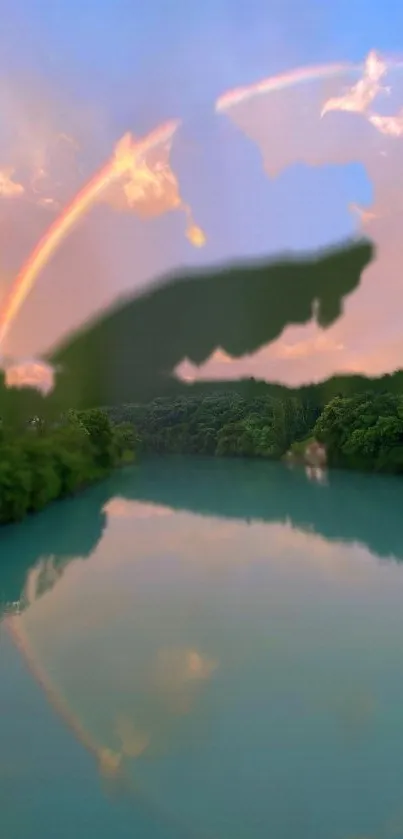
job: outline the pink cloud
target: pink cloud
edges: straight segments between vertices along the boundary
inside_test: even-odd
[[[363,74],[361,79],[341,96],[333,97],[329,98],[322,107],[321,114],[322,118],[328,112],[332,110],[348,111],[359,113],[365,113],[368,109],[379,93],[388,91],[389,90],[381,85],[381,79],[386,75],[388,67],[386,62],[373,50],[369,54],[365,62]]]
[[[42,362],[34,360],[28,360],[17,364],[7,365],[5,369],[5,381],[7,386],[15,388],[33,387],[39,390],[45,394],[51,391],[54,385],[54,372],[51,367]]]
[[[289,327],[276,342],[254,354],[227,365],[224,377],[255,376],[296,385],[325,378],[335,373],[356,370],[369,374],[388,371],[403,365],[401,335],[401,283],[399,271],[403,214],[403,198],[397,173],[403,169],[403,143],[399,141],[402,110],[395,116],[382,117],[367,110],[383,87],[379,82],[394,68],[373,51],[368,57],[361,80],[352,87],[346,84],[352,71],[346,67],[344,81],[341,76],[318,77],[306,84],[280,90],[266,82],[267,92],[256,95],[252,88],[226,105],[225,113],[261,151],[265,173],[274,179],[288,166],[298,161],[314,166],[361,161],[372,184],[374,198],[372,206],[363,208],[353,204],[349,208],[354,215],[357,234],[363,232],[375,243],[376,259],[364,272],[360,286],[345,302],[343,316],[324,334],[314,321],[303,327]],[[187,374],[199,379],[223,377],[223,367],[212,358],[201,367],[187,370]],[[393,93],[403,101],[402,77],[393,75]],[[320,113],[332,110],[323,120]]]
[[[403,146],[400,139],[401,110],[386,117],[370,112],[385,77],[389,83],[389,66],[372,54],[357,85],[352,84],[358,68],[339,68],[336,75],[313,78],[294,87],[261,89],[258,96],[244,96],[224,113],[260,150],[266,175],[273,178],[297,161],[313,166],[361,161],[373,186],[374,201],[371,207],[351,206],[358,234],[362,229],[375,243],[378,259],[365,271],[359,289],[346,300],[343,317],[324,334],[313,321],[305,327],[290,327],[272,346],[233,362],[219,347],[202,368],[196,368],[184,360],[176,372],[189,380],[206,377],[225,378],[252,375],[296,384],[324,377],[358,364],[371,373],[381,362],[395,367],[401,365],[400,326],[401,285],[399,271],[403,198],[397,173],[403,168]],[[51,263],[47,265],[14,325],[7,346],[8,354],[32,359],[106,306],[119,294],[144,289],[152,280],[189,261],[191,249],[183,236],[183,220],[173,213],[145,221],[128,214],[112,213],[106,206],[96,208],[61,246]],[[57,108],[55,92],[39,83],[31,83],[25,93],[22,85],[0,86],[0,103],[7,118],[7,136],[0,131],[0,164],[10,180],[23,189],[10,200],[0,194],[0,298],[25,259],[47,227],[53,213],[70,199],[88,174],[85,158],[100,164],[110,148],[106,116],[67,102]],[[319,117],[326,104],[353,92],[356,108],[329,110],[323,120]],[[403,101],[402,79],[393,77],[393,93]],[[194,171],[194,187],[197,194],[198,172]],[[123,196],[130,203],[134,190]],[[301,199],[301,214],[307,199]]]
[[[22,195],[25,191],[23,185],[17,182],[13,179],[14,173],[14,169],[12,168],[0,170],[0,197],[8,198]]]

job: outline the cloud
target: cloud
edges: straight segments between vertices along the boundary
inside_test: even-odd
[[[121,211],[131,212],[143,220],[157,218],[172,210],[181,210],[186,219],[186,235],[190,243],[198,248],[205,244],[206,238],[204,233],[194,220],[190,206],[182,199],[177,178],[170,164],[172,141],[179,124],[173,121],[156,129],[143,138],[135,139],[128,133],[117,143],[109,161],[88,183],[72,192],[72,187],[77,175],[76,155],[81,145],[64,131],[52,131],[47,138],[47,145],[41,142],[33,160],[27,157],[26,164],[30,163],[27,194],[38,207],[56,212],[60,207],[60,195],[70,191],[70,199],[76,192],[76,198],[61,211],[59,218],[41,239],[41,245],[29,251],[22,263],[1,313],[1,340],[3,347],[11,327],[27,297],[43,274],[49,262],[60,249],[63,239],[70,235],[72,227],[78,223],[83,227],[83,217],[99,200]],[[50,162],[55,163],[49,152],[56,153],[56,163],[60,164],[66,151],[70,166],[69,173],[61,171],[60,165],[51,167]]]
[[[387,64],[373,49],[367,57],[365,63],[363,77],[349,90],[342,96],[329,98],[322,107],[321,114],[322,118],[328,112],[332,110],[346,111],[360,113],[365,113],[379,93],[384,92],[389,92],[389,88],[383,87],[380,82],[387,72]]]
[[[11,79],[0,83],[0,105],[3,117],[3,124],[0,130],[0,164],[20,173],[20,180],[27,200],[35,202],[36,196],[61,197],[68,195],[77,178],[77,154],[79,150],[79,141],[73,134],[77,132],[83,141],[88,131],[83,130],[85,122],[77,107],[64,102],[64,108],[56,101],[55,96],[43,80],[25,79],[23,84]]]
[[[359,81],[353,85],[347,83],[359,68],[351,67],[307,68],[284,77],[275,77],[220,99],[226,105],[221,110],[260,150],[266,175],[272,180],[297,162],[316,167],[361,162],[372,187],[373,199],[370,206],[359,206],[355,200],[346,205],[358,236],[363,231],[374,243],[377,257],[364,272],[359,289],[345,301],[343,316],[325,333],[313,322],[303,327],[291,327],[273,344],[250,356],[234,361],[226,366],[225,377],[252,376],[296,385],[325,378],[338,372],[349,372],[358,368],[369,375],[381,369],[386,372],[403,364],[403,357],[400,339],[400,307],[401,291],[398,271],[403,214],[403,199],[398,174],[403,168],[403,145],[400,139],[403,96],[401,65],[387,61],[372,50],[366,61]],[[223,367],[213,357],[202,368],[181,364],[177,372],[193,379],[223,378]],[[370,111],[378,93],[393,90],[393,99],[398,103],[396,116],[381,116]],[[386,76],[390,89],[380,84]],[[302,208],[308,196],[302,196]],[[326,118],[321,119],[322,112],[327,112]],[[309,200],[320,200],[312,195]]]
[[[210,358],[211,361],[222,364],[227,364],[232,362],[233,360],[231,356],[220,348],[217,348]]]
[[[5,366],[5,382],[8,387],[18,388],[29,387],[35,388],[45,394],[50,392],[54,385],[54,378],[55,374],[52,368],[43,362],[35,360],[29,360]]]
[[[231,368],[235,363],[235,369],[239,368],[233,358],[220,348],[217,348],[203,365],[198,366],[193,363],[187,358],[180,363],[173,372],[176,377],[185,382],[191,383],[197,379],[204,378],[209,378],[209,371],[214,370],[217,377],[224,375],[223,364],[226,368],[228,364]],[[229,370],[225,369],[225,376]]]
[[[370,210],[365,209],[354,203],[350,204],[350,211],[356,214],[359,220],[359,224],[361,228],[365,228],[366,225],[378,217],[376,213]]]
[[[124,135],[116,146],[114,153],[116,171],[121,171],[121,180],[105,192],[101,199],[115,209],[123,211],[132,210],[143,219],[152,218],[172,210],[181,210],[185,215],[187,222],[186,234],[190,242],[197,247],[203,246],[207,238],[199,226],[195,224],[190,207],[182,200],[178,180],[172,169],[169,161],[174,137],[179,125],[176,121],[157,129],[142,140],[137,140],[129,134]]]
[[[403,134],[403,109],[396,116],[384,116],[377,114],[371,114],[368,118],[371,124],[375,126],[382,134],[392,137],[401,137]]]
[[[280,338],[272,344],[251,355],[235,360],[227,356],[225,361],[214,354],[202,365],[198,367],[187,360],[177,367],[175,373],[181,381],[210,380],[223,378],[234,379],[254,376],[258,378],[284,380],[290,383],[297,383],[308,365],[310,370],[320,377],[322,369],[326,366],[333,370],[335,366],[343,364],[345,347],[338,335],[321,331],[311,324],[306,327],[288,327]]]
[[[184,360],[179,373],[188,380],[204,377],[236,378],[240,375],[252,375],[294,383],[316,380],[357,364],[368,364],[368,372],[377,365],[374,354],[396,367],[402,362],[399,340],[400,282],[397,269],[399,265],[403,200],[397,176],[403,165],[403,147],[400,140],[401,100],[394,113],[384,116],[371,112],[386,76],[396,100],[402,99],[402,78],[389,63],[373,52],[363,68],[342,65],[298,71],[289,82],[284,76],[244,90],[242,97],[230,97],[223,114],[260,150],[266,174],[272,179],[297,162],[316,167],[361,162],[373,187],[373,204],[361,208],[351,195],[350,210],[357,234],[362,230],[374,240],[378,259],[365,271],[359,290],[346,301],[343,317],[326,332],[327,340],[321,343],[321,330],[313,324],[287,330],[276,343],[253,355],[234,361],[223,356],[219,347],[203,368],[196,368]],[[103,197],[106,201],[81,222],[45,268],[13,326],[6,346],[9,355],[32,359],[108,305],[116,295],[144,287],[155,278],[193,260],[192,251],[183,235],[183,225],[194,245],[204,243],[204,233],[193,220],[182,187],[175,140],[143,152],[137,160],[138,170],[127,169],[120,184]],[[2,260],[1,296],[55,216],[109,155],[116,137],[105,115],[87,107],[76,106],[47,85],[35,80],[26,84],[0,83],[0,104],[5,118],[0,129],[0,167],[8,173],[9,180],[24,189],[11,200],[0,200],[0,249]],[[325,118],[319,118],[326,103],[351,95],[355,110],[328,110]],[[306,214],[307,202],[323,202],[323,214],[328,213],[328,196],[301,195],[301,217]],[[224,214],[235,188],[231,168],[225,196],[218,196]],[[195,196],[203,187],[197,167],[191,174]],[[257,213],[254,193],[243,196],[252,216]],[[233,135],[227,134],[225,153],[229,161],[234,153]],[[271,226],[271,220],[259,212],[255,224]],[[209,222],[210,206],[203,213]],[[230,258],[231,253],[222,251],[222,258]]]
[[[0,170],[0,197],[8,198],[22,195],[25,191],[23,185],[13,180],[14,170],[11,166],[11,168]]]

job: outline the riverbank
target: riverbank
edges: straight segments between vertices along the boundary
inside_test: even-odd
[[[56,425],[48,427],[38,418],[17,431],[2,427],[0,442],[0,524],[21,520],[29,513],[40,510],[56,499],[66,497],[107,476],[116,467],[133,461],[138,453],[152,454],[211,455],[215,457],[238,457],[302,463],[314,467],[325,466],[399,475],[403,473],[403,396],[389,393],[362,393],[346,397],[336,396],[323,407],[295,396],[276,398],[265,396],[249,399],[234,392],[195,396],[157,399],[145,405],[126,405],[108,410],[96,409],[80,413],[72,412]]]
[[[22,520],[28,514],[39,511],[54,501],[73,495],[88,486],[108,476],[113,469],[131,462],[135,459],[136,437],[132,426],[112,424],[107,414],[99,409],[85,412],[71,412],[56,425],[48,426],[37,417],[19,429],[0,426],[0,525]]]
[[[308,465],[318,465],[382,473],[402,474],[403,470],[403,398],[400,394],[372,392],[333,397],[327,404],[321,405],[307,398],[260,396],[249,399],[234,392],[195,396],[157,399],[145,405],[126,405],[110,410],[112,421],[131,423],[139,435],[143,451],[158,454],[204,454],[222,457],[248,457],[280,460],[287,456],[305,462],[308,454]]]

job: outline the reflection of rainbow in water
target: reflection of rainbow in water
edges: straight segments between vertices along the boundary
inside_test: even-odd
[[[99,746],[71,711],[67,702],[51,682],[48,675],[35,654],[20,617],[16,615],[7,616],[3,619],[2,624],[17,648],[21,653],[30,673],[43,691],[51,706],[63,720],[77,739],[97,760],[101,770],[108,764],[107,758],[110,753],[110,766],[115,766],[115,772],[120,764],[119,755],[114,755],[110,750],[106,750]]]
[[[29,672],[43,692],[51,707],[63,721],[78,741],[96,760],[99,772],[104,779],[123,781],[123,790],[127,793],[136,807],[140,803],[145,806],[149,816],[161,819],[165,825],[169,824],[174,830],[177,839],[206,839],[206,837],[193,827],[186,826],[174,815],[150,797],[146,790],[135,780],[129,777],[123,766],[124,752],[117,752],[97,742],[73,711],[65,698],[52,682],[37,655],[24,628],[22,616],[14,613],[5,615],[1,622],[10,639],[22,656]],[[201,664],[196,656],[196,661],[191,660],[191,665],[196,666],[196,673],[192,672],[193,677],[199,675],[198,670]],[[215,662],[210,662],[208,671],[215,669]]]

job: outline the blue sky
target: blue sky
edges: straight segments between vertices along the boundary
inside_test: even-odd
[[[205,104],[225,89],[296,65],[342,59],[360,60],[375,44],[380,51],[400,51],[403,22],[403,8],[399,0],[370,3],[363,0],[229,0],[146,0],[69,0],[8,0],[2,7],[2,50],[1,63],[9,68],[33,65],[75,87],[77,94],[106,98],[117,92],[120,106],[119,87],[123,84],[125,96],[129,87],[128,76],[135,92],[146,83],[151,92],[155,85],[162,88],[168,109],[189,104],[189,98]]]
[[[204,164],[211,167],[215,161],[220,172],[217,135],[212,120],[213,101],[223,91],[299,65],[338,60],[361,60],[375,44],[379,50],[396,51],[403,26],[403,7],[397,2],[365,3],[360,0],[273,0],[206,0],[202,3],[191,0],[89,0],[15,0],[7,12],[8,46],[0,59],[19,72],[26,66],[50,78],[77,99],[100,105],[108,110],[113,140],[129,128],[140,133],[171,117],[183,117],[190,141],[198,140],[203,149]],[[248,178],[252,178],[257,201],[263,202],[268,193],[268,183],[261,181],[257,151],[247,147],[247,140],[231,137],[231,146],[241,143],[248,158]],[[351,186],[351,201],[365,201],[369,191],[362,169],[356,166],[341,177],[343,197],[347,178]],[[339,204],[328,223],[335,226],[335,239],[347,232],[350,222],[343,206]],[[251,236],[245,250],[264,249],[255,224],[250,222]],[[340,177],[334,173],[323,173],[322,189],[336,187]],[[304,175],[297,172],[288,185],[298,190],[305,188]],[[290,238],[290,245],[300,247],[300,235]],[[239,209],[239,201],[233,194],[231,207]],[[191,194],[191,172],[185,177]],[[314,243],[311,235],[307,235],[307,247]],[[319,219],[312,218],[312,226],[318,228]],[[315,173],[319,188],[322,175]],[[279,246],[285,238],[279,230]],[[328,232],[318,233],[320,242]]]
[[[360,61],[373,46],[382,51],[397,51],[403,24],[403,6],[396,0],[386,0],[382,3],[366,3],[361,0],[209,0],[202,2],[190,0],[84,0],[9,0],[2,19],[5,27],[0,37],[0,71],[22,75],[26,72],[40,74],[81,102],[102,106],[108,113],[112,142],[129,129],[139,134],[172,117],[183,117],[190,141],[203,146],[205,155],[217,158],[217,135],[212,121],[214,100],[225,90],[301,65],[343,60]],[[350,166],[353,201],[366,201],[368,189],[362,169]],[[259,165],[255,150],[248,149],[252,168]],[[332,182],[332,174],[323,175],[328,187]],[[267,182],[256,191],[268,190]],[[333,219],[340,230],[344,226]]]
[[[63,100],[102,109],[107,115],[107,135],[87,154],[88,174],[98,166],[124,132],[145,133],[169,118],[183,118],[184,124],[172,154],[173,169],[179,176],[182,195],[191,204],[197,222],[207,230],[207,248],[196,253],[185,240],[166,261],[205,262],[257,255],[293,248],[300,250],[338,242],[353,231],[354,223],[347,205],[372,203],[372,188],[361,162],[311,168],[297,163],[271,181],[262,175],[262,161],[258,148],[225,117],[214,116],[214,100],[226,90],[304,65],[341,61],[361,62],[373,47],[385,54],[399,52],[403,27],[403,4],[395,0],[372,3],[356,0],[164,0],[34,0],[3,0],[2,27],[0,31],[0,76],[47,79]],[[119,293],[118,267],[112,272]],[[153,230],[163,229],[158,219]]]

